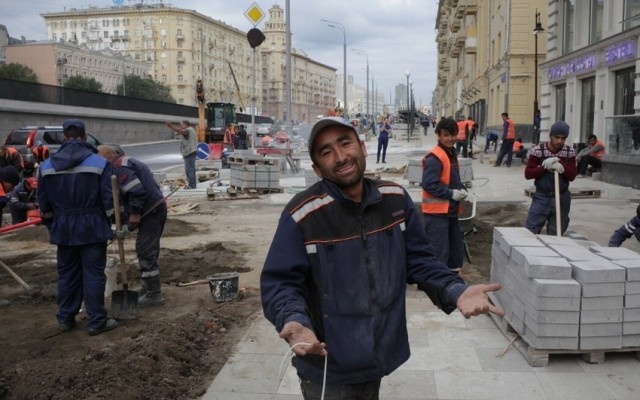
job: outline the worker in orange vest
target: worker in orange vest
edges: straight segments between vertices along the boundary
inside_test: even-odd
[[[12,224],[15,224],[23,222],[34,216],[34,212],[39,216],[39,210],[37,198],[37,181],[35,177],[29,177],[24,180],[14,188],[10,195],[9,206],[12,218]]]
[[[436,127],[438,143],[423,160],[422,193],[422,209],[428,241],[435,253],[438,260],[444,263],[453,271],[457,273],[462,269],[464,252],[463,237],[458,218],[460,201],[465,199],[468,193],[464,189],[460,177],[458,161],[454,147],[457,141],[458,125],[453,119],[446,118],[439,121]]]
[[[233,143],[234,143],[235,131],[233,124],[229,123],[226,127],[223,139],[223,144],[226,151],[233,152],[234,148]]]
[[[513,147],[516,137],[516,133],[515,124],[513,120],[509,118],[509,114],[505,112],[502,113],[503,125],[503,129],[502,142],[498,156],[496,160],[495,167],[500,167],[506,154],[507,157],[506,164],[507,167],[511,167],[511,165],[513,154]]]
[[[41,140],[37,140],[39,141],[36,141],[36,145],[33,149],[32,151],[34,156],[34,162],[38,164],[42,163],[42,162],[48,158],[49,158],[49,149],[45,146],[43,144]]]
[[[455,147],[457,152],[467,159],[468,155],[468,146],[469,136],[472,124],[470,125],[467,120],[465,120],[464,116],[459,116],[457,124],[457,139]],[[463,151],[460,154],[460,149]]]
[[[528,152],[528,149],[524,148],[524,146],[522,142],[522,138],[519,138],[514,142],[513,151],[514,156],[521,159],[523,165],[525,165]]]
[[[19,151],[14,148],[5,146],[0,146],[0,167],[12,166],[17,169],[20,174],[24,168],[24,162],[22,156]]]
[[[579,177],[585,177],[589,166],[592,166],[592,171],[596,170],[599,171],[602,167],[602,160],[604,155],[605,149],[604,143],[598,139],[596,135],[593,134],[589,136],[588,141],[589,145],[578,153],[576,157]]]

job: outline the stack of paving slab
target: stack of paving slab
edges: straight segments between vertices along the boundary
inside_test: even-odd
[[[512,328],[534,348],[541,350],[577,350],[584,351],[609,350],[640,346],[640,254],[627,249],[602,247],[587,240],[534,234],[524,228],[501,228],[494,228],[492,251],[491,282],[500,282],[504,288],[494,295],[506,313],[506,317]]]

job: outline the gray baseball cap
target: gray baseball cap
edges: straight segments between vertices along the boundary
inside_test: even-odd
[[[341,117],[325,117],[316,122],[311,131],[308,141],[308,151],[311,156],[312,151],[312,147],[316,137],[318,134],[320,132],[326,128],[334,125],[338,125],[350,128],[357,134],[356,130],[350,122]]]

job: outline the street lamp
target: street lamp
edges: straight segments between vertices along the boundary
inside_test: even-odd
[[[407,125],[407,141],[411,140],[410,139],[410,135],[409,116],[409,109],[408,111],[410,99],[409,79],[411,75],[410,71],[406,71],[405,74],[407,82],[407,121],[406,119]]]
[[[360,54],[364,54],[366,58],[366,83],[366,109],[367,119],[368,121],[371,117],[369,113],[370,109],[369,108],[369,64],[368,53],[362,50],[352,48],[352,51],[354,51]]]
[[[536,118],[540,118],[536,115],[538,108],[538,34],[545,31],[542,27],[540,20],[540,14],[536,9],[536,15],[535,13],[536,21],[535,26],[533,31],[534,39],[534,97],[533,113],[534,117],[534,125],[532,142],[537,145],[539,141],[539,119],[536,124]]]
[[[324,22],[330,27],[338,28],[342,30],[343,34],[343,67],[344,71],[343,82],[343,107],[344,109],[343,116],[346,120],[348,118],[347,95],[347,56],[346,47],[347,49],[346,40],[346,29],[341,23],[324,19],[320,20]]]

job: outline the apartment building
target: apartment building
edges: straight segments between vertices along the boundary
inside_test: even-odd
[[[179,104],[196,105],[195,86],[198,79],[203,79],[207,102],[225,101],[239,104],[250,96],[253,91],[252,83],[253,53],[246,38],[246,33],[224,23],[191,10],[178,8],[165,4],[145,4],[141,2],[131,6],[72,8],[64,11],[41,14],[46,22],[48,37],[52,41],[76,44],[97,51],[107,50],[129,56],[134,60],[151,63],[151,77],[168,86]],[[256,87],[262,87],[262,74],[257,74]],[[261,98],[257,98],[257,108],[261,108]],[[261,60],[257,59],[258,69],[261,69]]]
[[[547,60],[542,64],[541,101],[540,105],[543,131],[555,121],[564,119],[571,127],[570,140],[577,144],[578,149],[585,144],[589,135],[594,134],[604,142],[606,149],[602,172],[603,180],[640,189],[640,103],[638,73],[640,66],[638,57],[640,33],[640,2],[628,0],[554,0],[547,5],[548,25],[544,27],[548,31]]]
[[[123,83],[124,75],[136,75],[142,77],[148,76],[152,70],[150,64],[117,54],[107,50],[101,51],[93,51],[68,42],[41,41],[7,46],[5,50],[7,62],[19,63],[29,67],[37,74],[39,83],[51,85],[64,86],[65,80],[74,76],[81,76],[94,79],[102,84],[102,92],[116,94],[117,86]]]
[[[315,121],[317,115],[325,114],[327,109],[335,107],[336,97],[336,69],[311,59],[302,49],[291,49],[291,108],[292,120],[307,122]],[[261,98],[264,109],[263,114],[273,117],[278,120],[285,120],[286,104],[285,90],[286,80],[286,30],[284,10],[279,5],[274,5],[269,11],[269,19],[265,22],[264,32],[266,39],[259,48],[262,68],[262,94]]]
[[[501,113],[507,112],[516,123],[518,134],[526,139],[532,138],[534,107],[541,78],[540,67],[536,70],[536,60],[540,63],[545,62],[546,37],[544,33],[533,34],[536,24],[536,14],[540,12],[541,24],[546,27],[547,0],[441,0],[436,21],[438,58],[438,69],[437,84],[434,94],[433,113],[438,117],[470,116],[479,123],[482,133],[487,129],[501,129]],[[538,43],[536,52],[536,39]]]

